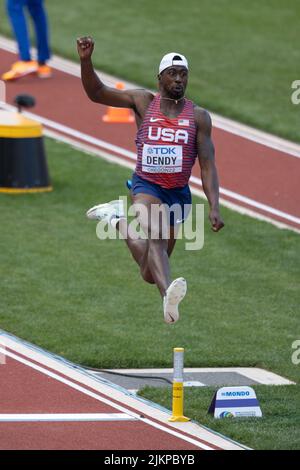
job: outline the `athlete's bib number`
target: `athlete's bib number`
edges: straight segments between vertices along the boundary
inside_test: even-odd
[[[144,144],[143,148],[142,163],[142,171],[149,173],[178,173],[182,172],[182,146],[178,145],[152,145]]]

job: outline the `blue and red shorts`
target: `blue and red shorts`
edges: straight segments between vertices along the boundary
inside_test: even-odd
[[[185,185],[184,187],[178,188],[165,189],[158,185],[142,178],[135,173],[133,173],[132,180],[132,186],[131,190],[133,195],[140,193],[149,194],[159,199],[164,204],[171,208],[170,213],[170,225],[173,226],[184,222],[188,216],[189,212],[190,212],[192,200],[189,185]]]

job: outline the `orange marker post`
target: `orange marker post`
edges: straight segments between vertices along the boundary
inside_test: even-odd
[[[103,121],[109,123],[131,123],[135,122],[134,116],[132,114],[129,108],[120,108],[109,106],[106,113],[102,118]],[[120,90],[124,89],[124,85],[121,81],[116,84],[116,88]]]

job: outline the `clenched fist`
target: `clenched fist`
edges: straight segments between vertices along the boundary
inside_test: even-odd
[[[218,210],[211,210],[209,214],[209,218],[211,223],[211,227],[214,232],[217,232],[223,228],[225,224],[221,218]]]
[[[80,59],[86,59],[90,58],[93,52],[94,48],[94,43],[93,39],[89,36],[87,37],[81,37],[77,39],[77,49]]]

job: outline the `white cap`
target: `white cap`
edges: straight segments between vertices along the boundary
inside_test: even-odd
[[[166,54],[162,59],[159,66],[159,74],[165,70],[165,69],[174,65],[175,66],[183,66],[187,68],[188,70],[188,63],[186,57],[181,54],[175,52],[171,52],[171,53]]]

